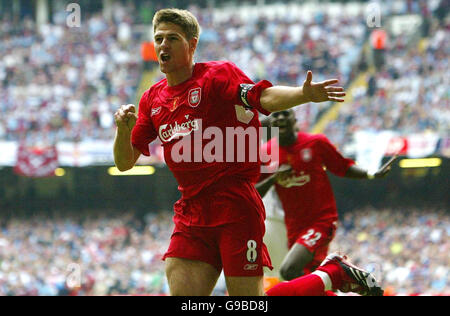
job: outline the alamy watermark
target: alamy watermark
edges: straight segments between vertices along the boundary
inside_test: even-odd
[[[366,15],[366,25],[370,28],[380,28],[381,26],[381,7],[379,3],[378,3],[373,2],[368,4],[365,11]]]
[[[66,25],[71,28],[73,28],[77,27],[77,28],[81,27],[81,8],[79,4],[77,3],[69,3],[66,8],[66,12],[70,12],[69,13],[66,19]]]
[[[178,140],[173,145],[170,152],[172,161],[176,163],[185,162],[195,162],[202,163],[221,162],[252,163],[261,162],[261,173],[272,173],[278,169],[279,157],[279,150],[273,150],[269,153],[266,146],[261,146],[261,139],[267,139],[270,131],[270,137],[278,138],[279,130],[277,127],[259,127],[249,126],[245,128],[241,126],[235,127],[226,127],[220,128],[216,126],[210,126],[203,129],[202,119],[190,119],[186,116],[186,120],[180,123],[177,121],[171,124],[164,124],[159,127],[159,137],[163,144]]]
[[[72,289],[76,289],[81,287],[82,277],[81,270],[81,266],[75,263],[71,263],[67,266],[66,270],[67,274],[66,280],[66,284],[67,288]]]

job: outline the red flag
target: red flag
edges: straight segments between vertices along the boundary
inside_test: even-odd
[[[45,177],[54,176],[55,169],[58,168],[58,158],[56,146],[47,147],[43,148],[31,147],[27,147],[21,144],[18,149],[17,161],[14,170],[17,174],[24,176],[31,177]]]

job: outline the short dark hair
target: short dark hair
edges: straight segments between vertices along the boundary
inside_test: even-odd
[[[156,12],[153,19],[153,29],[155,33],[160,23],[168,22],[180,26],[183,30],[188,40],[195,38],[199,38],[200,32],[200,26],[195,16],[191,12],[184,10],[173,8],[163,9]]]

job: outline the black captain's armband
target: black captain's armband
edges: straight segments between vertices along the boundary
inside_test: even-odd
[[[249,103],[247,96],[249,91],[256,85],[252,84],[240,84],[240,98],[241,100],[244,104],[246,109],[251,109],[252,107]]]

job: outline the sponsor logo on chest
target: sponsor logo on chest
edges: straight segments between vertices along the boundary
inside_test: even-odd
[[[280,186],[287,188],[298,186],[300,187],[305,185],[311,181],[311,178],[309,174],[305,174],[303,171],[299,175],[293,174],[290,176],[283,178],[278,179],[277,182]]]
[[[188,135],[194,131],[199,130],[199,123],[198,119],[189,119],[189,115],[184,115],[185,121],[180,123],[176,121],[170,124],[164,124],[160,125],[159,130],[159,136],[162,142],[169,142],[174,139]]]

